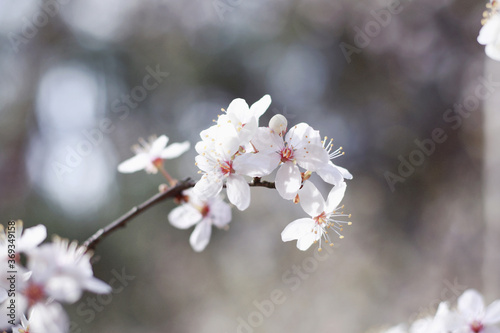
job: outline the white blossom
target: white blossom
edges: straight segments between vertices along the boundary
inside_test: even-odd
[[[257,152],[248,158],[252,165],[260,165],[262,169],[266,174],[270,174],[273,170],[281,164],[277,172],[275,182],[278,193],[284,198],[288,200],[294,199],[302,183],[302,176],[299,166],[308,171],[315,171],[328,163],[328,155],[322,145],[319,132],[303,122],[291,128],[284,137],[270,128],[259,128],[255,137],[252,142]]]
[[[183,192],[185,202],[171,211],[168,216],[170,223],[174,226],[180,229],[186,229],[196,225],[190,237],[190,243],[193,249],[198,252],[203,251],[210,241],[212,226],[219,228],[226,228],[231,220],[231,209],[229,205],[223,201],[221,197],[217,196],[206,199],[199,197],[193,189],[188,189]]]
[[[76,302],[80,297],[84,290],[102,294],[111,292],[110,286],[94,277],[90,262],[91,254],[85,252],[87,248],[78,246],[76,242],[69,243],[68,240],[62,239],[55,237],[53,242],[44,244],[32,250],[28,254],[28,262],[27,267],[32,273],[28,288],[31,288],[30,295],[36,295],[36,298],[29,301],[38,301],[43,298],[51,298],[58,301],[70,303]]]
[[[500,323],[500,300],[496,300],[487,307],[485,307],[482,295],[474,289],[468,289],[458,298],[457,305],[457,309],[450,318],[447,323],[446,328],[454,333],[500,333],[500,328],[496,325]]]
[[[351,225],[351,222],[340,221],[335,218],[340,217],[351,217],[338,211],[343,208],[339,206],[347,187],[344,181],[339,186],[335,186],[330,192],[326,201],[312,182],[306,181],[299,193],[301,206],[310,217],[298,219],[287,225],[281,234],[282,240],[285,242],[293,240],[297,240],[297,248],[303,251],[307,250],[312,244],[320,241],[319,248],[321,250],[321,241],[323,237],[328,244],[333,245],[327,232],[332,229],[340,238],[344,238],[340,233],[343,224]]]
[[[491,58],[495,60],[500,61],[500,14],[498,10],[498,6],[495,2],[494,4],[489,4],[488,8],[491,8],[491,13],[486,12],[487,17],[483,22],[484,24],[480,31],[479,35],[477,38],[478,43],[485,45],[485,53]]]
[[[157,173],[159,167],[161,167],[163,163],[163,159],[173,159],[185,153],[190,147],[190,143],[187,141],[180,143],[174,143],[167,146],[169,139],[167,136],[163,135],[158,138],[151,138],[149,142],[139,138],[141,145],[134,145],[132,148],[136,154],[135,156],[121,163],[118,167],[118,171],[122,173],[132,173],[137,171],[144,170],[149,173]]]

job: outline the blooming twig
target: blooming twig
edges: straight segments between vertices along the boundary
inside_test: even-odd
[[[156,194],[144,202],[132,208],[126,213],[105,227],[100,229],[87,239],[83,244],[83,246],[87,247],[87,251],[93,250],[102,239],[116,230],[120,228],[125,227],[127,222],[152,206],[168,198],[175,198],[181,195],[183,191],[194,186],[196,182],[195,182],[189,178],[179,182],[173,187],[165,191]],[[263,181],[259,178],[255,177],[249,186],[254,187],[264,187],[274,189],[275,185],[273,182]]]

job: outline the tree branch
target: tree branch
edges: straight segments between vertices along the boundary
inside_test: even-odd
[[[105,227],[100,229],[87,239],[83,244],[87,249],[87,252],[95,249],[96,245],[105,237],[120,228],[125,227],[128,221],[154,205],[164,200],[169,198],[173,199],[181,195],[183,191],[194,186],[195,182],[189,178],[188,179],[178,182],[175,186],[164,192],[161,192],[156,194],[144,202],[134,207],[126,213]],[[261,178],[255,177],[249,186],[254,187],[264,187],[274,189],[275,187],[275,183],[261,180]]]

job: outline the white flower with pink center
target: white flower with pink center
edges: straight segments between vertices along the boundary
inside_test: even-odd
[[[319,242],[319,250],[321,250],[321,242],[323,238],[331,247],[333,244],[327,232],[332,231],[342,238],[344,237],[339,233],[343,230],[343,225],[352,223],[348,221],[337,220],[338,217],[350,217],[350,215],[343,213],[339,205],[344,195],[346,188],[345,182],[342,182],[339,186],[335,186],[330,192],[326,202],[321,194],[311,181],[306,181],[299,193],[301,206],[310,217],[298,219],[287,225],[281,234],[282,241],[286,242],[288,241],[297,240],[297,248],[303,251],[307,250],[313,243]]]
[[[265,174],[269,174],[277,167],[281,164],[277,172],[275,181],[277,190],[282,197],[288,200],[295,198],[302,184],[302,176],[299,166],[308,171],[315,171],[323,167],[328,164],[328,154],[322,144],[319,133],[310,126],[304,123],[301,123],[291,128],[283,138],[282,124],[277,125],[272,128],[259,128],[254,138],[251,142],[257,152],[248,157],[249,162],[254,165],[260,165]],[[278,128],[280,132],[273,130],[274,127]]]
[[[84,290],[100,294],[111,293],[111,287],[93,276],[92,268],[90,262],[91,254],[85,252],[87,248],[78,246],[76,242],[69,243],[68,240],[62,239],[55,237],[53,242],[44,244],[28,252],[28,262],[27,266],[32,274],[24,293],[28,297],[30,305],[48,298],[63,302],[72,303],[76,302],[81,296]]]
[[[195,148],[199,155],[196,158],[196,163],[203,174],[202,178],[197,182],[194,188],[196,195],[206,199],[213,197],[220,193],[225,183],[227,190],[228,200],[240,210],[244,210],[248,208],[251,199],[250,188],[244,176],[248,174],[248,170],[253,169],[251,165],[246,164],[247,154],[239,155],[237,150],[239,146],[234,146],[233,151],[222,148],[217,149],[214,145],[205,141],[201,141],[196,144]]]
[[[464,292],[458,299],[457,304],[457,310],[453,313],[454,315],[448,321],[446,328],[453,333],[499,333],[500,329],[498,325],[500,322],[500,300],[496,300],[487,307],[486,308],[481,294],[475,290],[469,289]]]
[[[148,173],[156,174],[162,167],[164,159],[172,159],[178,157],[187,151],[190,147],[190,143],[187,141],[180,143],[174,143],[167,146],[169,139],[167,136],[163,135],[158,138],[151,137],[149,141],[145,141],[143,138],[139,139],[141,145],[134,145],[132,148],[136,155],[133,157],[121,163],[118,167],[118,171],[122,173],[132,173],[137,171],[144,170]]]
[[[193,249],[198,252],[203,251],[209,243],[213,226],[224,229],[227,227],[231,220],[232,215],[230,206],[222,200],[221,196],[216,196],[205,200],[199,197],[193,189],[183,191],[183,199],[184,203],[174,209],[169,213],[168,218],[172,225],[180,229],[186,229],[196,225],[190,237],[190,243]]]

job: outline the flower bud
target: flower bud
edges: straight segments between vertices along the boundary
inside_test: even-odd
[[[281,136],[284,136],[286,132],[287,128],[287,120],[283,115],[279,114],[277,114],[270,119],[269,124],[269,128]]]

